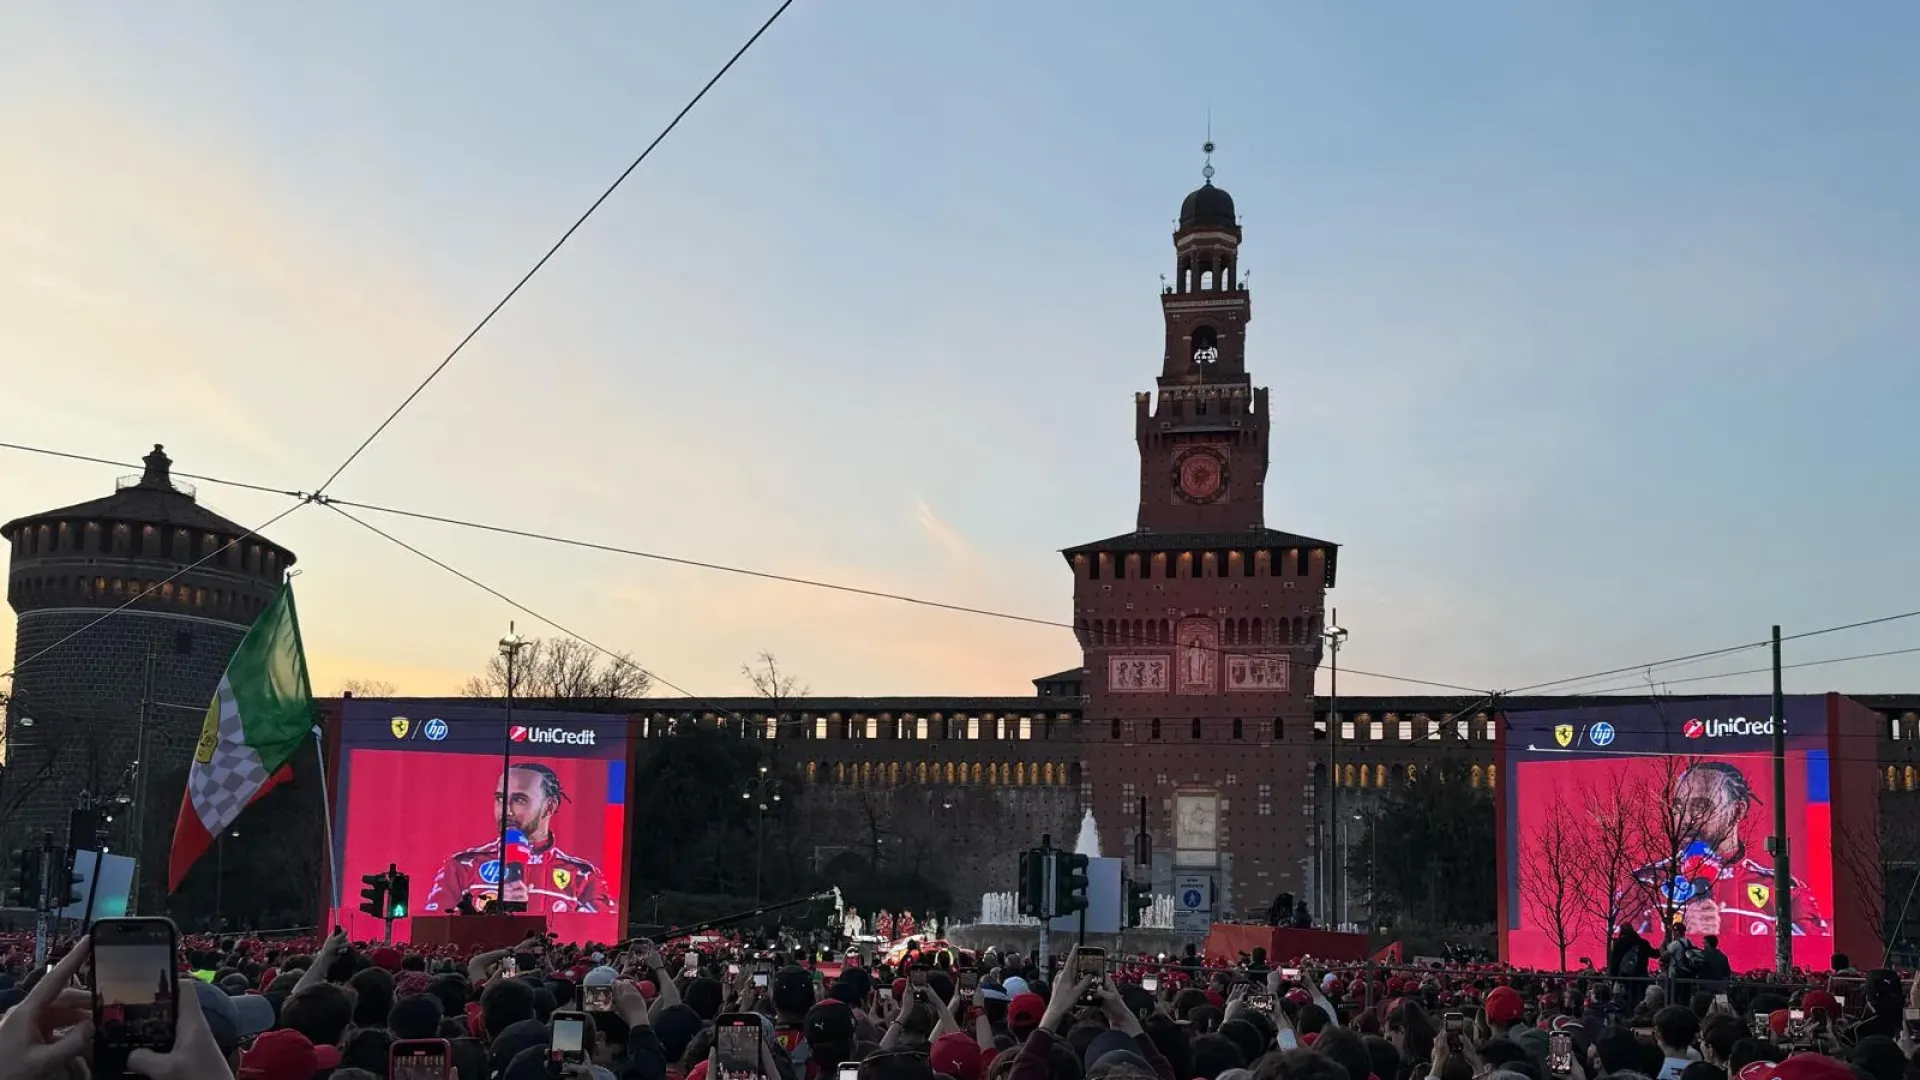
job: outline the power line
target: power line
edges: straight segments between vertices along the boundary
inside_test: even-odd
[[[124,602],[62,637],[1,674],[0,678],[6,678],[96,626],[119,614],[184,575],[210,562],[240,543],[264,531],[307,504],[305,498],[259,525],[234,538],[198,559],[132,596]]]
[[[320,495],[281,491],[269,487],[208,476],[194,476],[203,482],[286,494],[334,507],[347,507],[496,534],[676,565],[923,607],[1079,633],[1080,627],[1068,622],[922,598],[906,594],[717,563],[442,515]],[[1485,697],[1491,692],[1483,688],[1353,668],[1342,668],[1351,675],[1448,690]],[[125,467],[126,463],[0,442],[0,447]],[[1138,646],[1167,646],[1174,643],[1126,633],[1112,644]],[[1291,669],[1318,670],[1315,663],[1288,656],[1262,656],[1268,662],[1283,662]],[[1198,646],[1215,655],[1238,654],[1225,645]]]
[[[111,466],[137,471],[142,470],[145,465],[9,442],[0,442],[0,449],[7,449],[56,458]],[[169,469],[171,476],[222,486],[299,498],[304,498],[304,493],[258,484],[215,477]]]
[[[640,153],[566,230],[540,258],[373,431],[361,442],[315,491],[316,495],[324,492],[452,362],[462,351],[548,262],[649,156],[707,94],[792,5],[793,0],[784,0],[773,13],[679,111]]]
[[[904,594],[688,558],[450,516],[325,496],[310,497],[333,508],[347,507],[496,534],[776,582],[1045,627],[1078,631],[1075,625],[1062,621],[939,601]],[[1589,689],[1566,685],[1607,680],[1608,676],[1693,664],[1767,646],[1771,641],[1757,641],[1521,687],[1501,694],[1505,698],[1534,693],[1545,687],[1560,687],[1556,695],[1602,695],[1640,688],[1641,682],[1606,685]],[[1918,610],[1850,622],[1782,637],[1789,641],[1920,617]],[[132,463],[2,441],[0,448],[123,468],[140,468]],[[1346,667],[1352,675],[1452,690],[1488,697],[1487,691],[1472,687]],[[304,493],[214,476],[182,472],[175,475],[217,485],[308,499]],[[1783,670],[1914,654],[1919,648],[1859,654],[1783,665]],[[1656,679],[1663,687],[1771,672],[1768,667],[1674,679]],[[1119,644],[1160,645],[1169,643],[1126,635]],[[1286,657],[1288,665],[1313,669],[1316,665]],[[1207,651],[1227,653],[1226,646],[1212,646]]]
[[[635,662],[629,657],[618,654],[561,624],[408,542],[352,514],[330,501],[321,503],[348,520],[483,591],[528,616],[562,633],[579,641],[612,660],[615,664],[629,666],[646,675],[649,679],[735,719],[741,719],[737,714],[683,688]]]
[[[1503,692],[1510,696],[1536,692],[1543,688],[1589,681],[1603,677],[1635,672],[1732,654],[1771,645],[1770,639],[1688,654],[1672,658],[1608,669],[1583,675],[1532,684]],[[1920,609],[1901,613],[1842,624],[1783,636],[1780,640],[1785,642],[1920,617]]]
[[[343,506],[560,545],[689,567],[897,602],[934,609],[1078,632],[1081,628],[1070,622],[926,599],[910,595],[716,563],[493,524],[322,496],[319,500],[330,506]],[[1386,673],[1343,667],[1342,673],[1485,696],[1490,692],[1481,688]],[[1117,645],[1171,645],[1175,643],[1125,632]],[[1262,657],[1315,671],[1317,664],[1288,657]],[[1230,651],[1226,646],[1201,646],[1206,651],[1222,655]]]
[[[1805,661],[1781,665],[1781,670],[1786,670],[1868,660],[1920,653],[1920,647],[1903,648]],[[1773,670],[1771,666],[1728,672],[1694,676],[1677,679],[1655,679],[1660,687],[1769,673]],[[1581,692],[1593,694],[1603,694],[1639,688],[1644,683],[1632,683],[1599,688]]]

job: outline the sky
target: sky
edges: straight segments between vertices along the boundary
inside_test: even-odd
[[[1069,622],[1072,581],[1058,550],[1132,528],[1138,484],[1130,399],[1159,371],[1158,275],[1172,272],[1171,229],[1211,122],[1218,182],[1237,199],[1253,301],[1248,364],[1274,404],[1267,524],[1339,543],[1343,667],[1501,690],[1920,607],[1912,402],[1920,399],[1920,131],[1912,123],[1920,10],[1906,4],[1460,5],[894,3],[800,0],[558,256],[330,490],[346,498]],[[160,441],[183,470],[311,491],[495,302],[770,12],[774,4],[182,3],[161,6],[5,5],[0,67],[0,425],[7,440],[131,461]],[[372,514],[368,520],[690,694],[745,693],[741,664],[765,649],[818,694],[1014,694],[1079,659],[1070,631],[884,602]],[[556,631],[322,507],[306,506],[269,533],[299,554],[298,591],[316,690],[369,678],[418,694],[446,693],[483,664],[506,629]],[[0,518],[106,494],[118,470],[0,451]],[[1920,654],[1788,671],[1788,691],[1920,691]],[[1788,664],[1920,645],[1917,619],[1788,643]],[[283,510],[285,498],[201,484],[202,502],[250,527]],[[1755,652],[1653,673],[1660,681],[1764,666]],[[1764,675],[1671,685],[1673,690],[1757,692]],[[1344,674],[1342,692],[1410,692],[1414,687]]]

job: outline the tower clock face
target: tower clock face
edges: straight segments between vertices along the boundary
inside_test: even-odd
[[[1210,449],[1189,451],[1178,459],[1175,469],[1175,481],[1179,492],[1187,501],[1201,503],[1214,501],[1224,492],[1227,478],[1227,465],[1222,455]]]

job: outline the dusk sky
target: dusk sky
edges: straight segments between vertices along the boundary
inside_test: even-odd
[[[1919,7],[1910,4],[1454,5],[799,1],[555,260],[331,490],[349,498],[1070,622],[1072,581],[1058,549],[1131,529],[1137,492],[1132,393],[1151,388],[1162,350],[1157,292],[1180,199],[1197,184],[1210,111],[1218,177],[1241,211],[1254,307],[1248,363],[1275,406],[1267,524],[1343,544],[1333,604],[1352,635],[1342,665],[1500,690],[1577,674],[1918,608],[1915,406],[1920,400],[1920,162]],[[311,491],[427,372],[767,16],[772,0],[672,4],[182,3],[6,5],[0,52],[0,439],[133,461],[162,441],[182,469]],[[1071,634],[370,514],[369,520],[694,694],[744,693],[741,662],[769,649],[819,694],[1014,694],[1079,659]],[[484,663],[511,618],[529,635],[553,631],[321,507],[303,508],[270,532],[301,557],[297,590],[318,691],[365,677],[445,694]],[[109,493],[118,470],[0,451],[0,520]],[[1788,691],[1916,689],[1920,654],[1787,672]],[[1916,619],[1788,644],[1789,663],[1920,646]],[[247,526],[271,518],[287,500],[201,484],[201,501]],[[1671,679],[1763,666],[1753,652],[1664,672]],[[1675,691],[1763,691],[1755,676],[1672,686]],[[1344,676],[1342,691],[1418,691]]]

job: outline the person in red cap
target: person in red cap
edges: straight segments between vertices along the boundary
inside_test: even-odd
[[[340,1051],[334,1046],[316,1046],[299,1032],[283,1029],[265,1033],[256,1039],[253,1046],[242,1054],[238,1077],[242,1080],[310,1080],[316,1073],[337,1068],[340,1062]]]
[[[1519,991],[1510,986],[1502,985],[1494,988],[1485,998],[1483,1005],[1485,1019],[1493,1037],[1509,1039],[1525,1050],[1543,1076],[1551,1075],[1548,1066],[1549,1040],[1546,1032],[1525,1023],[1525,1001]]]

